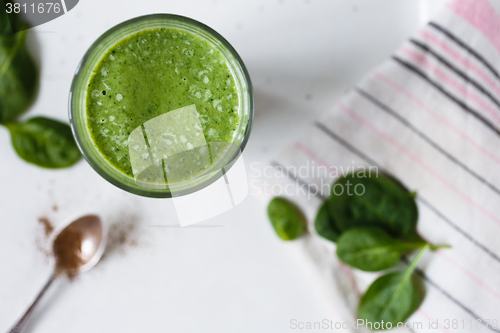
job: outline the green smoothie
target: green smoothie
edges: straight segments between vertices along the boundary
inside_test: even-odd
[[[170,111],[194,104],[199,114],[202,127],[207,142],[231,142],[235,131],[239,125],[239,98],[234,76],[227,63],[225,58],[216,47],[204,39],[190,32],[173,28],[155,28],[140,31],[119,41],[107,51],[94,69],[87,88],[87,124],[94,143],[102,155],[116,168],[130,177],[134,177],[129,156],[128,139],[131,132],[146,121]]]

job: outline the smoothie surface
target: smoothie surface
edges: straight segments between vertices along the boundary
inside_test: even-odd
[[[87,124],[95,145],[103,156],[116,168],[130,177],[134,177],[129,157],[128,138],[133,130],[147,121],[164,113],[194,104],[199,114],[204,134],[207,142],[231,142],[240,120],[238,112],[239,98],[234,76],[220,51],[208,41],[190,32],[174,28],[154,28],[140,31],[119,41],[106,52],[94,69],[87,88]]]

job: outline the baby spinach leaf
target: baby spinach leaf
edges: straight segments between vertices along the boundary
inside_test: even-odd
[[[7,8],[6,6],[8,3],[12,5],[15,4],[10,0],[0,0],[0,34],[12,33],[20,30],[19,28],[21,25],[20,18],[20,14],[13,11],[11,13],[7,13]]]
[[[302,212],[295,204],[284,198],[280,197],[276,197],[270,201],[267,209],[269,218],[273,227],[280,238],[284,240],[292,240],[301,236],[304,232],[307,224],[307,220]]]
[[[375,280],[361,299],[358,309],[358,317],[366,322],[377,323],[381,324],[383,320],[384,326],[380,329],[388,329],[387,323],[391,323],[393,328],[400,322],[404,322],[415,312],[419,305],[423,296],[419,291],[420,290],[413,281],[412,276],[414,270],[418,262],[426,251],[429,249],[429,245],[425,245],[417,255],[406,270],[399,272],[395,272],[384,275]]]
[[[328,206],[328,201],[325,201],[320,207],[316,216],[315,221],[315,229],[318,234],[323,237],[333,242],[336,242],[341,233],[338,229],[329,211]]]
[[[25,40],[27,29],[14,34],[0,34],[0,123],[6,123],[14,120],[27,109],[35,97],[38,80],[38,70],[26,46]]]
[[[43,117],[34,117],[24,122],[18,123],[9,123],[5,126],[10,130],[12,143],[18,155],[26,161],[45,168],[61,168],[70,166],[76,163],[81,157],[79,150],[75,142],[69,125],[55,120]]]
[[[0,0],[0,34],[9,33],[13,32],[12,31],[10,24],[10,22],[5,9],[6,8],[3,0]]]
[[[415,233],[415,229],[418,218],[418,210],[414,199],[408,191],[389,178],[383,175],[368,175],[362,171],[356,173],[352,173],[339,178],[332,187],[332,192],[329,201],[330,214],[333,216],[339,230],[344,231],[353,227],[366,226],[379,226],[396,236],[407,236]]]
[[[346,264],[364,271],[379,271],[387,269],[393,266],[399,262],[403,253],[413,249],[421,248],[427,244],[423,243],[412,243],[399,240],[394,238],[382,229],[377,227],[357,227],[345,231],[340,237],[337,242],[337,255]]]

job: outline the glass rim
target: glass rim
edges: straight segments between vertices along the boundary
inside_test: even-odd
[[[247,89],[244,93],[248,94],[248,117],[241,141],[238,145],[239,148],[228,160],[222,173],[221,170],[214,170],[210,176],[195,186],[189,187],[183,190],[175,191],[175,196],[190,194],[202,189],[217,181],[233,165],[235,160],[240,156],[247,144],[253,124],[254,110],[254,97],[252,83],[247,69],[243,61],[237,52],[227,40],[212,28],[198,21],[184,16],[164,13],[159,13],[140,16],[122,22],[112,27],[99,36],[88,48],[78,65],[75,72],[70,89],[68,104],[70,126],[77,145],[84,158],[97,173],[106,180],[117,187],[130,193],[146,197],[157,198],[172,198],[172,193],[166,183],[167,188],[162,190],[145,188],[137,186],[132,186],[119,180],[100,166],[98,162],[92,158],[90,153],[84,145],[80,131],[74,119],[77,107],[73,106],[74,100],[74,92],[81,76],[80,70],[93,54],[94,50],[106,40],[112,34],[132,24],[152,20],[161,20],[176,21],[190,25],[203,31],[217,40],[227,51],[234,59],[240,70]],[[117,173],[123,173],[117,169],[108,162]],[[136,33],[144,29],[138,29],[132,33]],[[126,175],[131,179],[135,178]]]

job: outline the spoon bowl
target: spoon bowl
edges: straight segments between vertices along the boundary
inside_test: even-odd
[[[59,244],[73,241],[81,244],[72,244],[79,253],[79,259],[78,265],[72,273],[80,273],[88,271],[96,265],[103,255],[106,246],[107,238],[107,230],[106,226],[97,215],[86,215],[77,219],[63,227],[59,232],[55,233],[52,249],[56,260],[56,271],[60,271],[65,269],[60,263],[58,256],[61,250],[57,248]]]

